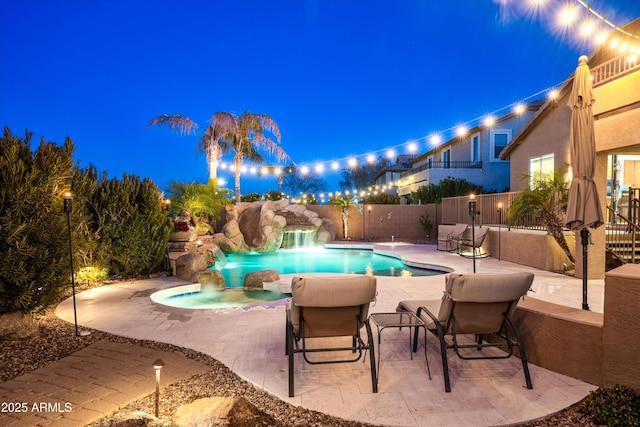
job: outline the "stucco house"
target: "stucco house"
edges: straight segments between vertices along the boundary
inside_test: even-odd
[[[612,206],[618,213],[626,216],[629,212],[625,208],[630,188],[640,188],[640,59],[612,48],[607,44],[595,49],[589,56],[588,64],[591,70],[595,102],[593,108],[597,158],[595,180],[605,218],[613,218],[606,206]],[[510,187],[514,192],[521,189],[528,184],[520,178],[523,173],[549,172],[561,165],[570,163],[570,145],[569,138],[571,118],[571,110],[567,103],[574,79],[572,74],[558,90],[557,97],[548,100],[515,136],[500,154],[500,158],[511,162]],[[604,278],[606,243],[605,226],[592,231],[593,246],[589,249],[589,278]],[[624,27],[625,31],[640,36],[640,18]],[[576,251],[576,264],[582,264],[581,249]],[[576,249],[581,246],[578,237]],[[578,268],[575,275],[581,277]]]
[[[398,193],[395,184],[399,179],[402,173],[410,170],[412,166],[411,162],[419,156],[418,154],[402,154],[397,156],[394,163],[384,168],[375,176],[373,184],[381,188],[387,187],[387,192],[391,194]]]
[[[510,164],[509,159],[500,158],[499,154],[542,105],[544,101],[535,101],[524,105],[524,111],[508,113],[496,118],[491,126],[480,124],[472,128],[461,137],[457,136],[435,147],[412,160],[410,169],[400,174],[400,179],[396,181],[398,188],[398,195],[406,197],[423,185],[436,184],[448,177],[464,179],[474,184],[483,186],[487,190],[503,191],[509,188],[510,182]]]

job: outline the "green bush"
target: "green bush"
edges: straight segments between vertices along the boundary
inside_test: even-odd
[[[262,196],[260,194],[256,193],[249,193],[241,196],[241,201],[244,202],[254,202],[262,200]]]
[[[599,425],[616,426],[635,427],[640,426],[640,396],[632,389],[623,385],[615,385],[615,386],[596,390],[590,393],[580,406],[580,412],[585,415],[590,417],[595,424]]]
[[[432,183],[421,186],[415,191],[410,194],[410,201],[414,204],[423,204],[434,203],[441,204],[443,198],[460,196],[472,194],[481,194],[485,192],[482,186],[475,185],[464,179],[458,178],[448,177],[440,181],[437,185]]]
[[[39,147],[33,153],[30,144],[33,134],[27,131],[24,137],[15,137],[6,126],[0,142],[0,254],[0,313],[18,312],[29,313],[42,312],[55,301],[70,284],[70,271],[68,237],[66,218],[63,208],[63,196],[71,185],[73,143],[68,137],[63,146],[41,140]]]
[[[122,180],[101,178],[97,192],[91,196],[87,202],[92,208],[95,216],[88,228],[95,227],[92,231],[99,235],[98,243],[96,248],[98,264],[107,266],[110,277],[132,277],[149,274],[162,269],[168,237],[172,229],[158,187],[148,178],[141,180],[136,176],[125,174]]]

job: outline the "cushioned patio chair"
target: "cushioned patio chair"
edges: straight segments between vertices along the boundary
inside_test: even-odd
[[[446,349],[453,349],[461,359],[497,359],[510,357],[513,353],[514,347],[518,347],[528,390],[532,387],[524,345],[519,330],[511,318],[520,298],[526,295],[533,281],[533,273],[485,274],[453,274],[447,275],[444,295],[441,300],[414,300],[400,301],[396,311],[409,311],[417,314],[425,323],[426,329],[438,339],[440,347],[446,393],[451,391]],[[480,351],[486,347],[500,347],[507,350],[503,353],[494,352],[490,355]],[[472,345],[468,339],[467,344],[460,342],[461,335],[473,335],[475,339]],[[413,351],[417,350],[417,334],[415,335]],[[491,341],[484,341],[485,336],[492,336]],[[473,349],[478,351],[471,352],[467,349]]]
[[[467,224],[457,223],[453,228],[449,230],[445,229],[442,233],[439,233],[437,241],[437,250],[453,251],[457,249],[457,244],[458,240],[462,239],[464,234],[467,229]],[[443,249],[440,249],[442,245]]]
[[[311,364],[352,362],[360,360],[364,351],[369,351],[373,392],[377,392],[377,378],[375,366],[374,343],[369,322],[369,306],[376,296],[376,277],[361,275],[350,275],[337,277],[297,278],[292,279],[292,295],[287,308],[286,331],[286,353],[288,357],[289,396],[294,397],[294,362],[296,353],[302,353],[305,361]],[[329,337],[351,337],[351,347],[343,339],[330,340],[336,342],[336,346],[322,347],[308,346],[308,340]],[[338,351],[346,352],[339,359],[329,358],[309,357],[310,353]],[[360,334],[363,327],[366,331],[367,339],[366,344]]]
[[[460,238],[457,242],[458,255],[467,256],[473,256],[474,251],[476,257],[485,257],[488,255],[482,251],[482,245],[489,231],[489,227],[483,225],[474,230],[473,236],[468,236],[468,238]],[[465,252],[465,248],[471,248],[472,252],[470,255]]]

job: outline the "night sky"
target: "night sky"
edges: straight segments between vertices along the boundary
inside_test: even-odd
[[[348,156],[382,154],[391,146],[399,153],[406,152],[407,141],[417,140],[421,153],[429,146],[424,136],[468,122],[494,111],[507,112],[510,105],[563,82],[576,67],[579,55],[590,53],[594,45],[580,40],[575,29],[564,31],[555,22],[558,6],[567,2],[552,0],[536,13],[515,6],[527,1],[465,0],[340,0],[219,0],[215,1],[101,0],[0,0],[0,124],[21,135],[27,127],[38,140],[41,136],[61,144],[68,135],[76,144],[75,158],[83,167],[91,163],[115,177],[125,173],[151,178],[163,189],[172,181],[206,182],[208,175],[204,154],[195,155],[198,136],[181,136],[161,128],[146,128],[150,119],[161,114],[182,113],[205,127],[213,113],[224,110],[239,115],[246,111],[267,114],[279,124],[283,147],[297,165],[338,160],[344,168]],[[640,16],[640,0],[592,0],[588,5],[619,27]],[[247,175],[242,178],[242,193],[276,189],[276,178],[259,179]],[[324,173],[330,190],[336,189],[340,174]],[[219,170],[219,175],[233,188],[231,173]],[[584,17],[587,11],[576,5]]]

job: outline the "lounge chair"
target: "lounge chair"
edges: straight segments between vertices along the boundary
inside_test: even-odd
[[[485,257],[488,255],[482,251],[482,245],[489,231],[489,227],[483,225],[474,230],[473,236],[468,236],[468,238],[460,238],[457,243],[458,254],[464,256],[473,256],[474,251],[476,257]],[[471,248],[473,254],[469,255],[465,253],[464,248]]]
[[[445,228],[445,226],[439,226],[439,233],[437,241],[437,250],[453,251],[457,249],[457,244],[458,240],[462,239],[464,234],[467,229],[467,224],[458,223],[454,226],[449,226]],[[444,249],[440,249],[442,245]],[[440,227],[443,227],[441,232]]]
[[[294,362],[296,353],[302,353],[305,361],[311,364],[353,362],[360,360],[365,349],[369,351],[373,392],[377,393],[377,378],[375,364],[374,343],[368,317],[369,305],[376,297],[376,277],[361,275],[350,275],[345,277],[294,278],[292,282],[292,295],[287,308],[286,333],[286,352],[288,356],[289,386],[289,396],[294,397]],[[326,337],[352,337],[351,346],[346,346],[345,341],[336,346],[319,348],[308,348],[306,340]],[[323,359],[311,360],[308,354],[319,352],[334,352],[347,350],[349,354],[339,359]],[[367,340],[366,344],[360,335],[362,327],[366,328]]]
[[[439,340],[446,393],[451,391],[446,350],[452,348],[461,359],[497,359],[510,357],[513,353],[514,347],[518,347],[528,390],[532,387],[524,345],[519,330],[511,318],[520,298],[525,296],[531,285],[534,275],[529,273],[491,274],[451,274],[447,276],[444,295],[441,300],[416,300],[400,301],[396,311],[408,311],[416,313],[425,323],[426,329]],[[488,355],[479,353],[484,347],[499,347],[506,348],[505,354],[496,354]],[[465,344],[460,342],[461,335],[475,335],[474,344]],[[474,356],[468,351],[460,351],[469,348],[479,350]],[[487,334],[495,337],[489,342],[482,340]],[[415,335],[413,351],[417,350],[417,335]]]

